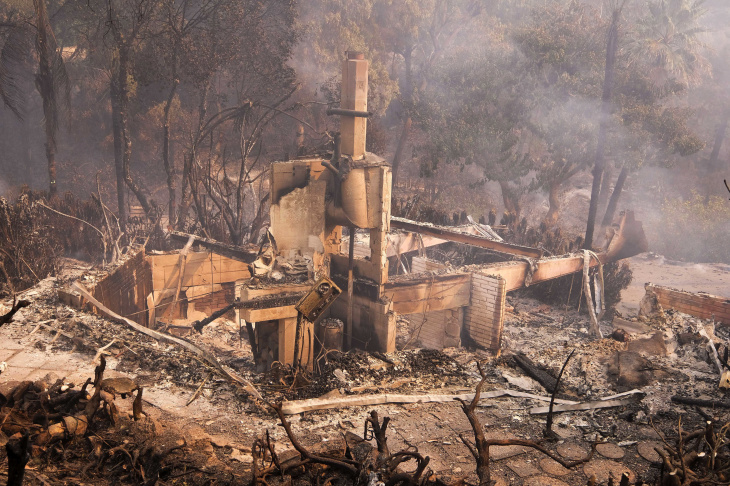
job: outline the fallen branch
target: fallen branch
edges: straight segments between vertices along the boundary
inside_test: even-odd
[[[519,353],[512,356],[514,361],[527,375],[535,380],[543,386],[549,393],[553,393],[556,387],[557,379],[550,374],[540,368],[531,361],[528,357],[521,353]]]
[[[7,313],[1,316],[0,317],[0,326],[1,326],[12,321],[13,316],[21,309],[30,306],[32,302],[25,300],[20,300],[13,303],[11,310]]]
[[[725,408],[730,409],[730,402],[702,399],[697,399],[688,397],[684,397],[676,395],[671,397],[671,400],[676,403],[703,407],[720,408]]]
[[[206,363],[212,367],[225,378],[231,382],[242,386],[253,396],[260,400],[264,400],[260,394],[249,381],[225,369],[210,352],[181,338],[147,328],[115,313],[109,309],[96,299],[78,282],[74,282],[74,287],[91,303],[96,306],[98,310],[110,318],[116,321],[127,325],[136,331],[151,337],[159,341],[164,341],[179,345],[203,359]]]
[[[553,417],[555,398],[560,385],[561,380],[565,369],[568,363],[572,357],[575,351],[575,349],[571,351],[571,352],[564,363],[558,375],[555,388],[552,393],[549,408],[546,424],[546,428],[544,432],[544,437],[555,437],[555,434],[552,430],[553,421]]]
[[[269,403],[267,404],[276,412],[287,435],[294,448],[300,453],[303,458],[313,463],[321,464],[335,468],[347,473],[354,478],[359,474],[358,466],[359,462],[345,458],[341,460],[320,456],[313,454],[301,445],[298,440],[294,435],[282,409],[282,403],[275,404]]]
[[[553,412],[590,410],[623,406],[628,405],[635,401],[631,399],[627,399],[623,400],[605,400],[588,402],[571,405],[560,405],[553,408]],[[550,412],[550,407],[535,407],[530,410],[530,414],[544,414]]]
[[[212,376],[212,373],[209,373],[194,393],[186,404],[186,406],[188,406],[194,402],[200,395],[202,392],[203,388]]]

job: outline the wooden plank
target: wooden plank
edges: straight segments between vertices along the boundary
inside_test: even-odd
[[[188,287],[216,283],[223,283],[235,281],[237,275],[239,279],[251,277],[246,263],[235,260],[208,252],[196,252],[187,255],[182,287]],[[152,267],[153,290],[159,290],[176,287],[179,274],[179,254],[171,255],[155,255],[148,258]],[[210,278],[211,274],[215,276]]]
[[[461,233],[446,227],[413,221],[401,218],[391,217],[391,228],[400,229],[437,237],[450,241],[462,243],[508,254],[525,256],[532,258],[541,258],[543,254],[542,250],[535,248],[495,241],[480,235],[474,235]]]
[[[294,352],[296,337],[296,326],[297,318],[292,318],[280,319],[278,322],[278,342],[279,348],[278,359],[281,363],[293,365]],[[314,346],[314,324],[303,319],[302,326],[302,333],[300,338],[301,364],[307,369],[311,371],[313,367],[314,358],[313,354]]]
[[[537,269],[534,273],[532,279],[532,284],[541,282],[578,272],[583,269],[583,256],[576,257],[572,256],[560,258],[545,259],[537,262]],[[501,277],[505,279],[507,292],[524,287],[528,266],[527,262],[510,262],[507,263],[483,267],[474,271],[481,274]],[[597,266],[595,259],[592,259],[591,266]]]
[[[471,275],[462,273],[457,274],[435,275],[422,279],[388,282],[385,286],[384,295],[393,302],[393,310],[399,314],[408,314],[457,308],[470,305],[471,283]]]
[[[473,400],[474,393],[445,395],[428,394],[424,395],[383,394],[379,395],[366,395],[330,398],[309,399],[284,402],[282,408],[285,414],[290,415],[308,411],[351,407],[356,406],[369,406],[390,403],[454,403],[458,399],[469,401]],[[550,402],[550,397],[539,396],[507,389],[501,389],[481,393],[480,399],[488,399],[509,396],[519,398],[527,398]],[[556,403],[560,402],[567,405],[578,403],[571,401],[556,399]]]
[[[427,235],[420,235],[416,233],[408,232],[410,233],[390,234],[388,236],[387,256],[391,257],[410,252],[435,246],[449,242],[447,240]]]
[[[290,318],[298,316],[294,305],[289,306],[285,306],[273,308],[255,309],[245,308],[241,308],[240,312],[241,318],[242,318],[249,322],[259,322],[271,320],[276,320]]]

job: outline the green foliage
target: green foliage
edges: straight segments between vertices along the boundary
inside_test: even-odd
[[[664,89],[673,82],[689,85],[699,80],[702,75],[708,72],[708,63],[700,53],[705,47],[699,35],[706,31],[699,21],[707,13],[703,5],[706,0],[652,0],[647,3],[648,10],[645,16],[636,22],[632,40],[627,47],[628,54],[638,70],[645,70],[656,89]]]
[[[662,206],[658,223],[649,235],[650,246],[657,252],[669,258],[698,262],[719,262],[730,263],[730,204],[726,198],[715,196],[707,198],[695,192],[689,198],[683,199],[679,198],[667,199]]]
[[[421,159],[422,175],[429,176],[441,163],[465,165],[475,164],[483,170],[485,180],[512,181],[524,176],[530,171],[531,163],[526,145],[528,119],[532,100],[525,88],[526,80],[509,69],[518,58],[515,53],[484,49],[473,49],[472,56],[446,61],[433,72],[428,88],[422,95],[416,111],[418,115],[414,120],[426,132],[428,141]]]

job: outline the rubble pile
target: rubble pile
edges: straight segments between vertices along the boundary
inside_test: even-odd
[[[330,353],[319,375],[314,376],[310,386],[288,397],[290,399],[299,399],[317,397],[337,389],[342,395],[376,393],[384,390],[399,390],[406,393],[421,390],[432,390],[442,388],[469,388],[472,380],[467,370],[453,359],[440,351],[422,349],[384,354],[354,353]]]
[[[231,477],[222,463],[216,464],[198,451],[199,443],[168,424],[164,427],[157,421],[148,417],[142,408],[142,388],[129,379],[104,378],[106,362],[102,355],[100,366],[96,367],[94,380],[90,378],[80,386],[62,379],[52,381],[51,377],[34,381],[4,382],[0,388],[0,440],[4,446],[0,453],[0,461],[8,461],[7,485],[21,485],[26,476],[28,484],[104,484],[113,476],[116,483],[150,485],[185,475],[185,484],[209,484],[211,480]],[[135,397],[131,412],[121,411],[121,402],[131,394]]]
[[[729,454],[727,391],[719,386],[722,368],[727,369],[728,328],[646,302],[642,317],[601,322],[604,339],[593,338],[585,314],[521,296],[508,297],[501,356],[494,357],[482,351],[454,347],[439,351],[420,349],[391,352],[331,352],[317,374],[300,373],[304,379],[292,381],[291,369],[275,367],[266,373],[256,373],[246,332],[231,321],[220,319],[184,339],[213,352],[221,364],[249,380],[262,396],[260,400],[226,380],[188,349],[141,334],[124,325],[60,303],[56,295],[62,279],[49,278],[17,297],[30,301],[32,307],[18,310],[11,332],[49,336],[35,344],[41,350],[51,347],[58,353],[80,352],[96,359],[107,358],[114,372],[129,374],[131,381],[106,382],[115,390],[117,413],[104,401],[83,436],[71,437],[76,429],[71,422],[96,392],[89,382],[77,408],[66,414],[50,407],[42,410],[56,419],[38,420],[38,396],[49,390],[51,401],[70,391],[80,392],[83,382],[61,391],[67,380],[30,380],[28,400],[17,402],[27,417],[5,423],[23,423],[29,431],[31,460],[44,464],[28,473],[83,483],[108,477],[112,471],[123,470],[126,484],[144,484],[153,475],[184,478],[192,485],[211,477],[230,482],[230,460],[246,479],[259,476],[270,484],[310,484],[313,480],[347,485],[364,471],[385,482],[406,470],[415,484],[458,484],[458,480],[475,483],[475,464],[461,438],[470,424],[455,399],[468,401],[478,381],[484,397],[474,411],[489,440],[537,441],[543,437],[552,389],[533,379],[514,359],[518,355],[554,381],[567,356],[574,351],[555,394],[554,437],[540,445],[566,463],[580,459],[597,443],[595,459],[564,471],[547,462],[541,449],[523,448],[517,456],[502,455],[502,444],[491,445],[490,474],[505,484],[607,484],[611,476],[618,485],[624,471],[633,484],[669,484],[671,476],[722,484]],[[240,436],[235,449],[199,444],[177,430],[167,448],[148,449],[175,427],[163,427],[146,417],[133,421],[134,411],[120,412],[131,400],[122,399],[122,393],[136,395],[138,386],[177,390],[190,402],[201,396],[206,408],[212,406],[226,419],[203,417],[199,420]],[[378,414],[393,416],[391,450],[416,451],[405,464],[385,460],[370,441],[373,425],[365,438],[358,423],[370,408],[315,409],[286,417],[292,431],[273,427],[271,410],[306,399],[347,402],[352,399],[392,395],[434,398],[433,403],[379,405]],[[57,434],[43,451],[35,441],[45,428]],[[19,442],[18,430],[3,430],[13,449]],[[356,466],[357,474],[346,468],[316,461],[322,458]],[[291,434],[306,451],[285,449]],[[367,460],[354,458],[356,448],[370,451]],[[102,440],[101,452],[89,434]],[[714,450],[716,461],[702,460]],[[334,440],[344,434],[347,442]],[[712,430],[701,437],[698,431]]]

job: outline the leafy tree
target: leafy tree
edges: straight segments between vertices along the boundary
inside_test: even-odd
[[[618,5],[614,5],[611,22],[607,33],[605,71],[602,90],[600,118],[597,139],[593,172],[593,179],[589,209],[586,231],[584,241],[584,248],[591,249],[593,244],[594,229],[600,190],[605,164],[604,155],[610,114],[618,46],[618,31],[621,14],[625,1]]]
[[[591,101],[600,91],[600,63],[602,46],[597,31],[604,24],[597,11],[577,1],[572,1],[565,5],[559,2],[551,2],[534,10],[532,14],[532,22],[518,29],[513,37],[527,61],[519,67],[536,78],[535,93],[539,101],[531,117],[535,132],[542,142],[535,155],[537,162],[535,166],[536,176],[531,189],[547,189],[549,206],[544,222],[555,224],[559,213],[561,187],[575,175],[587,167],[590,152],[595,153],[596,143],[594,107]]]
[[[632,28],[626,49],[627,55],[626,68],[617,88],[619,101],[622,107],[622,122],[638,140],[635,156],[624,163],[620,172],[601,224],[604,228],[611,224],[626,180],[630,171],[638,167],[647,155],[646,146],[653,143],[660,147],[656,154],[661,157],[670,157],[676,154],[685,157],[693,154],[704,148],[704,142],[686,125],[692,109],[674,106],[664,106],[673,96],[681,94],[708,73],[708,63],[702,54],[706,46],[700,40],[700,36],[705,30],[699,23],[706,11],[703,7],[704,0],[657,0],[647,3],[647,12]]]
[[[500,185],[505,208],[513,214],[520,214],[520,196],[528,187],[519,182],[533,168],[530,145],[535,138],[530,129],[529,114],[534,102],[530,95],[531,79],[511,69],[519,60],[518,53],[504,50],[501,45],[472,51],[471,56],[447,62],[433,72],[431,80],[416,111],[419,115],[417,121],[426,133],[427,142],[423,151],[427,154],[421,158],[422,174],[428,177],[439,164],[451,164],[463,166],[473,164],[481,169],[485,180],[497,181]]]

